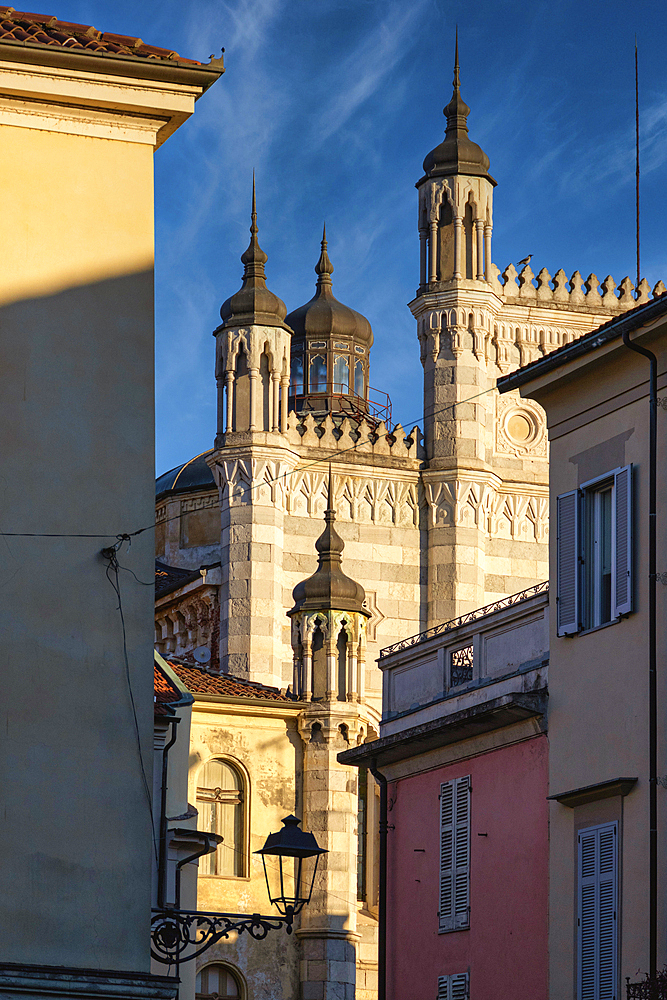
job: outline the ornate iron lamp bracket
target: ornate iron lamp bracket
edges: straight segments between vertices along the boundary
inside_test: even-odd
[[[246,932],[256,940],[263,940],[270,930],[285,928],[288,934],[292,933],[294,913],[289,907],[286,915],[273,917],[256,914],[237,914],[169,909],[154,910],[151,922],[151,955],[157,962],[173,965],[195,959],[214,944],[234,931],[240,934]]]

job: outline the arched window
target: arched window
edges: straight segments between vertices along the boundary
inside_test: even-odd
[[[243,877],[246,873],[246,860],[244,811],[246,795],[245,782],[239,769],[223,760],[211,760],[200,770],[197,787],[198,829],[222,835],[224,839],[215,852],[202,857],[199,861],[201,875],[219,875],[235,877]]]
[[[365,398],[364,383],[364,378],[363,363],[359,360],[357,360],[354,369],[354,391],[356,395]]]
[[[213,997],[228,1000],[243,1000],[244,996],[240,978],[232,968],[216,962],[201,969],[196,978],[196,998],[203,1000]]]
[[[291,394],[302,395],[304,388],[304,368],[302,356],[295,356],[291,358],[290,375],[290,390]]]
[[[334,381],[333,390],[336,393],[348,394],[349,390],[349,363],[348,358],[342,355],[334,355],[333,383]]]
[[[326,392],[327,386],[327,368],[326,357],[322,355],[317,355],[311,358],[310,364],[309,383],[311,392]]]

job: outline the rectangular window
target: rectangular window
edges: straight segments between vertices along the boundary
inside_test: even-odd
[[[471,776],[464,776],[441,784],[440,803],[440,828],[441,842],[440,855],[439,932],[467,929],[470,925],[470,889],[469,885],[470,865]]]
[[[632,611],[632,466],[628,465],[584,484],[578,489],[558,496],[556,504],[557,522],[557,622],[559,635],[566,635],[607,624]]]
[[[467,972],[438,977],[438,989],[437,1000],[468,1000],[469,996],[469,975]]]
[[[578,835],[578,955],[577,959],[578,969],[577,1000],[616,1000],[618,987],[617,977],[618,842],[618,825],[614,822],[581,830]]]

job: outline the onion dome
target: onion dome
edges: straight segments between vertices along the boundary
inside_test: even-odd
[[[427,155],[423,163],[425,178],[440,176],[463,175],[484,176],[495,186],[496,182],[488,173],[490,162],[488,157],[480,147],[468,138],[467,118],[471,110],[461,98],[458,49],[458,35],[456,41],[453,94],[449,103],[443,110],[447,123],[444,141]]]
[[[243,283],[241,289],[224,302],[220,310],[223,327],[250,325],[275,326],[285,327],[286,307],[282,300],[267,288],[264,266],[268,258],[259,245],[257,237],[258,232],[256,207],[255,178],[253,173],[252,207],[250,232],[251,238],[249,246],[241,258],[244,268]]]
[[[332,338],[351,340],[356,344],[369,350],[373,343],[373,335],[369,321],[359,313],[337,300],[332,293],[332,275],[334,268],[327,253],[326,227],[324,227],[320,257],[314,269],[317,275],[316,292],[311,300],[288,315],[285,322],[294,332],[293,340],[328,340]]]
[[[298,584],[293,591],[294,606],[288,613],[289,617],[301,611],[322,611],[331,610],[356,612],[370,618],[370,612],[364,607],[365,593],[363,587],[344,574],[341,565],[344,542],[335,529],[335,512],[333,508],[333,478],[330,466],[328,490],[328,504],[325,513],[325,528],[315,544],[318,554],[318,568],[312,576]]]

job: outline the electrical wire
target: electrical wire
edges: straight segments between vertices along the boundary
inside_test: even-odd
[[[150,524],[128,533],[106,534],[11,532],[0,531],[0,537],[83,538],[109,539],[114,537],[118,542],[129,541],[143,533],[156,527],[158,523],[164,524],[181,518],[180,513],[158,522],[154,521]],[[356,451],[359,446],[367,443],[358,441],[349,447],[331,452],[323,457],[309,461],[272,478],[267,478],[248,486],[246,493],[250,494],[265,486],[270,485],[324,463],[335,461],[342,455]],[[475,400],[495,390],[495,385],[474,395],[431,411],[428,415],[431,418]],[[404,421],[401,426],[410,426],[417,427],[425,420],[424,416],[416,420]],[[221,513],[231,509],[232,504],[219,507]],[[387,431],[384,437],[393,437],[392,431]],[[210,508],[218,507],[218,501],[211,503]],[[138,581],[144,585],[151,585]]]
[[[125,620],[122,602],[117,554],[122,544],[122,539],[113,546],[102,550],[103,557],[107,559],[108,563],[105,573],[117,597],[118,602],[117,607],[120,617],[122,633],[125,674],[131,705],[143,786],[149,812],[152,838],[156,864],[159,868],[158,850],[151,795],[143,759],[139,726],[130,673]]]

